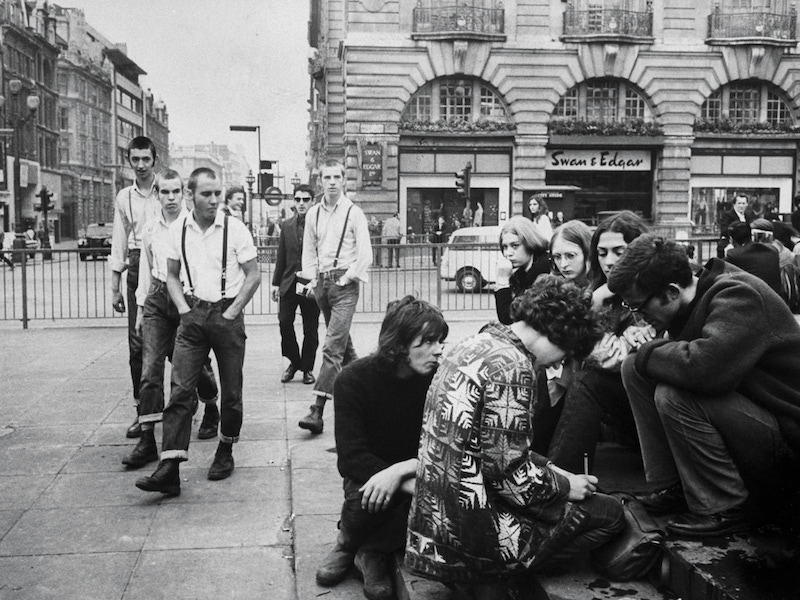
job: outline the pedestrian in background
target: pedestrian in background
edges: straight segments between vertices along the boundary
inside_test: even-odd
[[[368,227],[371,243],[373,247],[373,266],[380,268],[382,264],[381,252],[380,243],[381,245],[382,223],[375,215],[372,215],[368,223]]]
[[[5,236],[5,232],[2,230],[0,230],[0,258],[13,270],[14,266],[12,261],[8,259],[5,253],[4,242]]]
[[[272,299],[279,303],[279,322],[282,355],[289,360],[289,364],[281,377],[281,382],[285,383],[293,379],[297,371],[303,372],[303,384],[313,384],[316,380],[313,374],[316,353],[319,343],[318,329],[320,309],[308,286],[309,281],[303,278],[298,279],[298,274],[302,269],[302,247],[307,214],[313,203],[313,191],[310,185],[300,184],[294,191],[294,207],[295,215],[285,221],[279,237],[276,262],[272,282]],[[294,327],[295,317],[299,306],[303,325],[302,354],[298,345]]]
[[[260,270],[256,260],[257,253],[251,234],[243,223],[217,210],[222,196],[221,184],[215,172],[207,167],[193,170],[188,182],[188,192],[195,209],[184,219],[172,224],[169,231],[170,241],[168,256],[168,291],[181,317],[174,348],[170,400],[163,414],[163,438],[161,459],[154,474],[137,480],[136,486],[144,490],[177,496],[180,492],[179,462],[187,461],[195,388],[209,351],[214,350],[220,375],[221,393],[220,409],[221,415],[220,440],[211,466],[207,474],[209,481],[228,478],[235,469],[231,446],[238,441],[243,420],[242,375],[246,338],[242,310],[260,285]],[[187,287],[182,284],[181,270]]]
[[[230,216],[243,220],[243,212],[242,212],[245,200],[245,194],[243,186],[232,186],[226,190],[224,204],[219,208]]]
[[[127,428],[126,436],[130,438],[140,437],[141,433],[138,417],[142,368],[142,339],[136,329],[136,292],[138,285],[140,252],[144,228],[160,211],[155,185],[154,169],[157,162],[156,148],[152,140],[144,136],[137,136],[127,145],[127,157],[136,177],[134,184],[120,190],[116,197],[110,256],[112,307],[118,313],[128,312],[128,331],[129,361],[133,390],[133,395],[137,413],[133,424]],[[127,269],[125,298],[121,295],[120,286],[122,274]]]
[[[392,215],[383,223],[382,234],[383,242],[388,245],[388,259],[387,268],[391,268],[394,264],[395,268],[400,268],[400,246],[402,235],[402,226],[397,212]]]
[[[320,435],[323,429],[323,412],[326,401],[333,397],[333,382],[343,367],[357,358],[350,335],[350,328],[360,292],[360,282],[368,282],[367,272],[372,261],[372,251],[367,220],[362,210],[351,201],[344,192],[346,183],[344,166],[339,161],[329,160],[320,168],[320,178],[323,188],[323,200],[311,208],[306,219],[302,256],[303,276],[309,279],[327,327],[322,353],[323,361],[314,390],[314,402],[308,414],[299,421],[299,427]]]
[[[548,207],[544,199],[537,196],[532,196],[529,201],[530,218],[533,223],[537,231],[543,238],[549,242],[553,234],[553,230],[550,218],[548,212]]]

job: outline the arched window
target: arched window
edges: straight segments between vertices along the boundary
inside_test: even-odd
[[[747,124],[764,123],[770,128],[779,128],[794,125],[794,117],[790,105],[779,90],[767,82],[755,81],[742,81],[725,85],[711,94],[702,105],[700,116],[700,129],[711,125],[729,122],[736,127]]]
[[[556,106],[553,115],[553,120],[580,120],[609,123],[637,120],[652,122],[653,118],[652,112],[648,102],[638,91],[624,81],[613,79],[593,79],[579,84],[567,91]]]
[[[430,82],[418,90],[409,101],[404,109],[401,119],[401,128],[412,129],[419,124],[446,124],[452,126],[472,126],[502,129],[512,129],[513,125],[507,107],[496,91],[487,84],[477,79],[451,77]]]

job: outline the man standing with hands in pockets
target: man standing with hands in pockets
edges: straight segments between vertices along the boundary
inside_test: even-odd
[[[217,359],[221,386],[221,411],[220,442],[207,476],[211,481],[229,477],[235,469],[231,446],[238,441],[243,418],[242,375],[246,338],[242,310],[260,285],[260,271],[256,261],[257,252],[251,235],[243,223],[217,210],[222,194],[221,183],[212,169],[199,168],[193,171],[188,182],[189,195],[195,206],[191,214],[171,226],[167,282],[169,294],[181,316],[174,348],[170,401],[163,413],[163,438],[161,459],[154,474],[137,480],[136,487],[175,496],[180,493],[179,463],[187,460],[193,409],[194,391],[208,353],[213,348]],[[181,279],[181,269],[187,285],[186,294]]]

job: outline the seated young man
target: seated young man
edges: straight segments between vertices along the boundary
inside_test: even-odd
[[[683,512],[666,524],[671,532],[688,538],[742,532],[751,525],[744,506],[749,499],[766,501],[773,512],[778,502],[798,494],[794,478],[786,475],[798,472],[797,452],[800,447],[800,326],[781,297],[759,278],[715,258],[694,275],[682,246],[648,233],[633,242],[611,272],[608,288],[622,296],[630,310],[640,313],[658,331],[669,335],[646,343],[623,364],[622,375],[630,399],[642,449],[646,478],[657,490],[642,499],[651,513]]]
[[[448,328],[439,309],[426,302],[408,296],[390,304],[381,327],[377,352],[347,365],[335,380],[335,433],[339,471],[343,478],[344,496],[337,544],[317,571],[316,580],[322,586],[332,586],[342,581],[354,563],[363,576],[365,596],[373,600],[394,598],[387,562],[389,555],[404,546],[408,511],[417,465],[416,459],[426,392],[439,362]]]
[[[427,394],[418,461],[416,489],[409,517],[405,563],[416,573],[463,588],[477,598],[506,598],[509,578],[596,548],[620,531],[623,525],[623,510],[616,498],[596,493],[598,480],[595,476],[567,472],[531,450],[538,413],[536,371],[570,356],[585,358],[602,334],[592,310],[591,293],[552,275],[544,275],[511,303],[512,324],[489,323],[476,335],[457,344],[443,360]]]

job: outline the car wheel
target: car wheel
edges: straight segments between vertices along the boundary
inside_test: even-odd
[[[459,271],[456,276],[456,285],[458,290],[464,293],[474,293],[479,291],[483,288],[485,284],[479,271],[472,267],[466,267]]]

